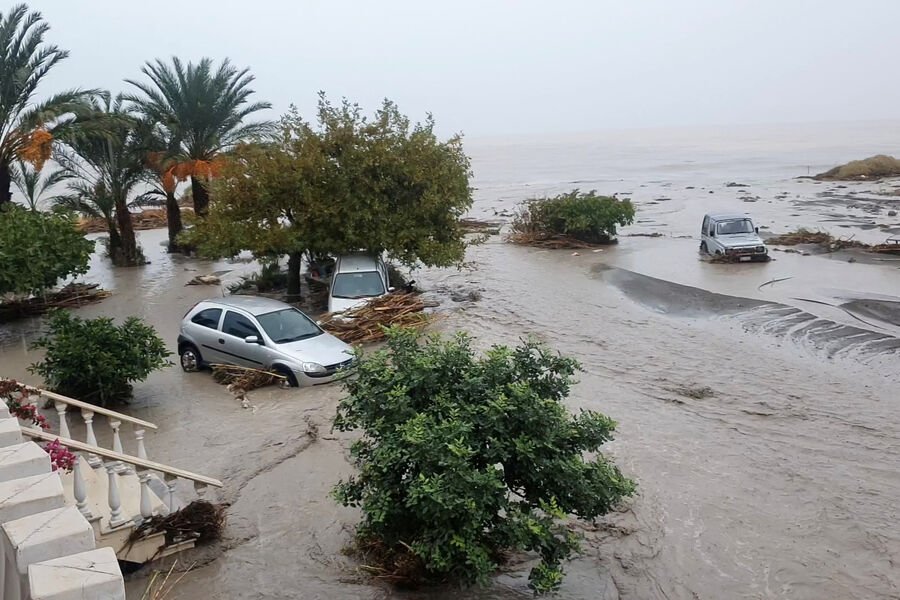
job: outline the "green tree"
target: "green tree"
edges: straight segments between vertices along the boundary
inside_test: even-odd
[[[5,13],[0,12],[0,207],[12,201],[12,166],[16,160],[29,161],[38,171],[50,156],[54,139],[64,137],[78,127],[79,117],[89,111],[84,101],[93,91],[68,90],[52,96],[41,102],[34,102],[35,92],[48,73],[61,61],[68,57],[68,52],[43,42],[49,27],[39,12],[29,12],[26,4],[18,4]]]
[[[40,211],[43,204],[54,201],[48,195],[54,187],[68,178],[69,174],[62,170],[56,170],[44,175],[30,164],[23,161],[17,161],[13,166],[10,173],[13,182],[23,196],[28,207],[33,211]]]
[[[84,401],[105,405],[113,401],[126,399],[131,393],[131,383],[144,380],[151,373],[170,364],[167,357],[171,354],[154,329],[136,317],[128,317],[119,327],[109,318],[82,319],[60,310],[50,316],[46,334],[34,342],[33,347],[45,350],[44,359],[28,367],[30,371],[40,375],[51,389]]]
[[[25,295],[38,294],[56,285],[58,279],[86,273],[94,242],[84,238],[72,218],[64,214],[34,212],[15,205],[9,205],[0,212],[0,295],[11,293]]]
[[[435,136],[433,119],[414,125],[388,100],[371,118],[364,117],[359,107],[345,101],[336,107],[321,95],[316,128],[305,121],[293,110],[282,118],[280,133],[271,143],[240,145],[230,154],[217,181],[209,217],[196,228],[194,239],[205,253],[224,256],[248,249],[258,256],[289,255],[289,288],[299,285],[300,256],[343,253],[363,249],[387,252],[395,259],[407,265],[449,266],[463,261],[466,243],[459,219],[471,205],[470,167],[459,135],[444,141]]]
[[[209,201],[208,187],[211,178],[218,173],[218,157],[241,141],[268,135],[272,126],[270,122],[244,123],[248,116],[272,106],[267,102],[250,103],[249,98],[255,92],[249,87],[254,79],[247,69],[239,70],[226,59],[215,70],[211,59],[205,57],[196,65],[190,62],[186,65],[177,57],[172,60],[171,66],[158,59],[153,63],[147,62],[141,71],[150,81],[125,80],[138,89],[140,93],[127,96],[137,111],[151,122],[158,123],[165,131],[166,139],[177,143],[177,151],[168,156],[178,164],[174,172],[179,179],[190,177],[195,213],[202,216],[206,214]]]
[[[57,148],[55,159],[72,180],[68,185],[69,193],[58,200],[57,205],[76,209],[87,214],[102,215],[106,221],[109,233],[109,254],[116,266],[132,266],[143,264],[144,258],[137,246],[129,205],[144,177],[146,150],[141,139],[135,134],[136,120],[126,109],[121,96],[113,98],[108,92],[96,94],[91,100],[92,113],[102,115],[107,123],[107,130],[76,136]]]
[[[568,515],[589,521],[609,512],[622,497],[632,494],[635,485],[598,451],[611,438],[616,422],[598,413],[584,410],[573,416],[564,405],[579,364],[529,340],[515,349],[496,345],[480,358],[472,351],[469,338],[461,333],[452,339],[428,338],[423,342],[414,331],[391,330],[386,348],[361,359],[356,376],[346,381],[348,395],[339,405],[334,427],[342,431],[361,431],[363,437],[352,444],[351,455],[360,473],[338,484],[333,492],[341,504],[361,507],[363,518],[357,530],[358,548],[371,550],[366,560],[379,562],[387,575],[411,578],[456,579],[466,583],[485,583],[508,551],[530,551],[540,554],[541,563],[531,571],[530,583],[537,592],[553,591],[562,579],[562,562],[578,549],[578,539],[562,521]]]

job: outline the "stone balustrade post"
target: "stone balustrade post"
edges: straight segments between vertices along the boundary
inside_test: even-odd
[[[94,446],[98,445],[93,426],[93,419],[94,413],[88,410],[82,409],[81,413],[85,424],[86,432],[86,437],[85,442],[90,445]],[[98,455],[90,453],[87,456],[87,461],[92,468],[97,469],[102,466],[102,462]]]
[[[81,455],[77,454],[73,471],[73,494],[76,501],[76,506],[82,515],[87,519],[91,519],[92,514],[88,507],[86,483],[84,479],[81,467]]]
[[[71,438],[69,427],[67,421],[67,407],[66,403],[59,401],[55,401],[54,404],[56,410],[59,418],[59,433],[61,437]]]
[[[113,432],[113,450],[120,454],[124,454],[123,447],[121,441],[120,433],[121,421],[115,420],[110,420],[109,425]],[[114,461],[114,468],[116,473],[123,474],[126,470],[125,465],[120,461]]]
[[[121,502],[118,485],[118,475],[116,471],[117,461],[110,461],[105,464],[108,476],[108,503],[110,510],[110,517],[109,524],[110,528],[115,528],[128,522],[122,515]]]

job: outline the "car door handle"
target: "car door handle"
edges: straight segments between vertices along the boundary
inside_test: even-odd
[[[221,338],[219,338],[218,341],[221,344],[225,344],[225,340]]]

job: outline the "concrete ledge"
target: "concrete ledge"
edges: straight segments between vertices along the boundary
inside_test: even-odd
[[[40,513],[5,523],[1,526],[5,536],[6,550],[10,551],[21,575],[27,574],[27,567],[32,564],[69,555],[80,553],[94,549],[95,544],[93,528],[75,507],[66,507]]]
[[[63,507],[65,503],[61,479],[55,472],[43,474],[0,483],[0,524],[39,513]]]
[[[0,447],[4,447],[21,444],[22,440],[21,430],[18,421],[18,419],[10,417],[8,418],[0,419]]]
[[[10,413],[8,408],[5,403],[0,403],[0,419],[4,418],[8,418],[10,417]]]
[[[124,583],[114,550],[108,547],[91,551],[30,565],[27,570],[32,600],[125,600],[125,592]]]
[[[0,448],[0,482],[47,473],[51,472],[51,467],[49,454],[33,441]]]

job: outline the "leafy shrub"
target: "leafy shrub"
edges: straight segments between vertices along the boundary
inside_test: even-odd
[[[144,380],[152,372],[170,364],[167,358],[170,354],[163,341],[152,327],[145,324],[137,317],[130,317],[120,326],[116,326],[111,318],[80,319],[65,311],[56,311],[50,316],[47,333],[36,341],[33,347],[46,349],[44,360],[30,366],[29,370],[40,375],[48,386],[59,393],[104,406],[111,401],[124,399],[131,395],[131,382]]]
[[[360,474],[340,483],[333,490],[335,498],[344,505],[361,506],[363,519],[357,530],[357,548],[383,575],[396,580],[414,581],[454,579],[463,583],[486,583],[507,552],[524,550],[539,553],[542,562],[530,572],[531,586],[540,593],[558,588],[562,577],[562,562],[578,549],[578,537],[561,521],[568,515],[591,520],[609,511],[622,497],[633,493],[634,485],[597,451],[610,438],[616,422],[591,410],[572,416],[563,404],[580,365],[531,340],[513,349],[497,345],[481,357],[475,355],[464,333],[448,340],[433,336],[424,340],[410,330],[390,329],[386,348],[361,358],[357,376],[346,383],[348,395],[339,405],[334,427],[342,431],[361,429],[364,435],[350,449]]]
[[[584,194],[577,189],[570,192],[551,197],[528,200],[520,206],[512,225],[512,241],[520,243],[540,242],[560,237],[566,237],[582,242],[594,244],[610,243],[615,238],[617,225],[629,225],[634,221],[635,209],[630,200],[620,200],[614,197],[598,196],[594,190]]]
[[[75,220],[71,215],[35,212],[14,206],[7,206],[0,213],[0,294],[38,294],[56,284],[60,278],[87,273],[90,255],[94,248],[94,241],[87,240],[77,229]]]

